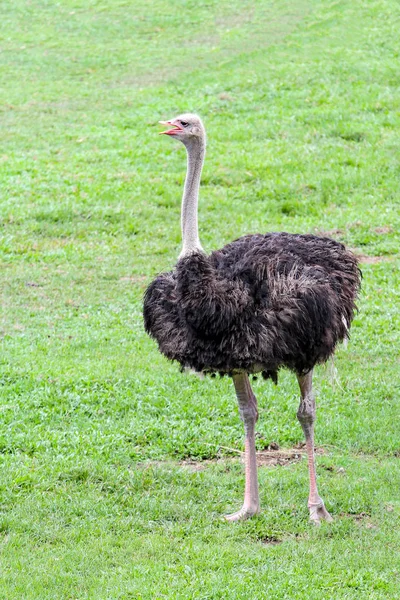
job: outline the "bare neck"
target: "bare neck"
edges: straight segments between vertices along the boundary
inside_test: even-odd
[[[182,201],[181,214],[182,244],[182,249],[179,258],[189,255],[197,251],[203,251],[199,238],[198,229],[198,200],[201,174],[205,155],[205,140],[199,138],[186,145],[187,155],[187,170]]]

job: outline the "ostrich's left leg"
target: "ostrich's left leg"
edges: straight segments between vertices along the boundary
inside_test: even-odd
[[[332,521],[332,517],[326,509],[323,501],[319,495],[317,488],[314,449],[314,424],[316,412],[315,401],[312,390],[312,371],[303,376],[298,376],[298,380],[301,392],[301,399],[298,411],[297,416],[304,432],[306,440],[310,486],[308,505],[310,513],[310,520],[319,526],[321,519]]]
[[[259,500],[256,457],[255,438],[255,424],[258,418],[257,401],[251,387],[247,373],[233,374],[233,380],[237,396],[240,416],[244,424],[245,434],[245,493],[243,506],[238,512],[228,515],[225,518],[230,521],[244,520],[259,512]]]

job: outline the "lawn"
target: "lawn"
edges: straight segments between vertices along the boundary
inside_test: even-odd
[[[3,0],[0,7],[0,265],[1,269],[0,360],[0,597],[8,600],[299,599],[315,600],[400,598],[400,377],[400,251],[400,138],[399,3],[394,0],[171,1],[84,0]],[[301,458],[302,432],[296,418],[299,394],[294,375],[281,371],[278,387],[258,379],[253,385],[260,404],[257,439],[262,513],[247,523],[226,523],[220,516],[240,507],[243,493],[243,433],[232,384],[227,378],[198,380],[168,363],[143,331],[142,294],[155,273],[172,268],[180,249],[180,202],[185,172],[185,149],[158,134],[158,121],[185,111],[200,113],[208,132],[208,151],[202,181],[199,222],[202,244],[210,251],[245,233],[273,231],[324,233],[344,242],[362,258],[363,288],[349,346],[338,350],[334,364],[316,369],[318,470],[320,491],[335,522],[314,529],[307,522],[307,462]],[[268,464],[266,453],[272,441],[293,458]]]

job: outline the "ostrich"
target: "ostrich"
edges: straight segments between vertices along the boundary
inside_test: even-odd
[[[144,298],[144,328],[158,343],[159,349],[168,359],[178,361],[182,368],[213,375],[217,372],[232,377],[245,434],[245,489],[243,507],[236,512],[225,517],[228,521],[247,519],[260,511],[255,442],[255,425],[258,418],[257,401],[250,384],[249,375],[259,372],[276,383],[278,370],[284,366],[296,374],[300,389],[300,404],[297,415],[305,436],[309,475],[309,493],[308,504],[310,521],[319,525],[321,520],[333,520],[317,490],[314,451],[314,425],[316,410],[312,386],[313,367],[332,356],[338,342],[346,338],[356,308],[355,301],[359,290],[361,273],[354,255],[334,240],[307,234],[272,233],[246,235],[207,255],[200,244],[198,232],[198,195],[206,145],[205,129],[200,118],[193,114],[184,114],[162,123],[171,127],[163,133],[179,140],[185,145],[187,153],[187,169],[181,209],[182,248],[175,268],[170,272],[159,274],[146,290]]]

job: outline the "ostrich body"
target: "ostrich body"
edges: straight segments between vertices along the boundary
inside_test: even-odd
[[[310,480],[309,507],[311,521],[319,525],[320,519],[331,520],[317,489],[314,456],[315,403],[312,391],[312,374],[314,365],[325,362],[334,352],[337,343],[347,337],[355,309],[355,302],[360,284],[360,273],[356,258],[341,244],[331,239],[308,235],[277,233],[246,235],[207,255],[200,245],[197,221],[198,192],[205,153],[205,130],[197,115],[185,114],[165,123],[173,127],[163,133],[181,140],[187,148],[188,165],[182,202],[181,222],[183,247],[174,271],[159,274],[146,291],[144,301],[144,318],[146,331],[157,340],[161,352],[169,359],[178,361],[182,367],[209,374],[227,374],[232,377],[245,430],[245,493],[243,507],[236,513],[227,516],[228,521],[247,518],[259,512],[259,502],[255,444],[255,424],[258,418],[257,402],[250,385],[248,374],[260,372],[277,382],[278,369],[285,367],[295,372],[299,381],[301,399],[297,415],[305,435]]]

